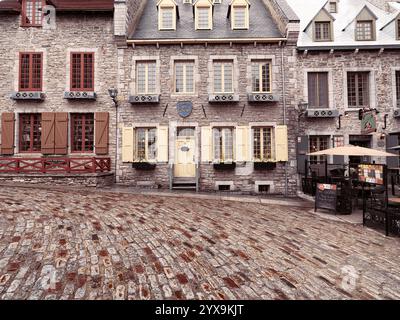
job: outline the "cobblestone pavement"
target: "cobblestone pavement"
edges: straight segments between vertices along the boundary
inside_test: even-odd
[[[71,191],[7,188],[0,188],[0,299],[261,299],[347,299],[400,298],[400,239],[386,238],[378,232],[359,226],[323,219],[307,212],[310,208],[305,208],[199,199],[173,198],[105,192]]]

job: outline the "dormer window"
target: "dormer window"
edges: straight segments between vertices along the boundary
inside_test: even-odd
[[[315,41],[330,41],[332,40],[331,31],[331,22],[329,21],[317,21],[319,22],[315,22]]]
[[[199,0],[194,4],[195,8],[195,26],[196,30],[211,30],[212,28],[213,23],[212,18],[212,4],[211,0]]]
[[[249,27],[249,8],[250,6],[248,1],[246,0],[232,0],[228,10],[228,18],[230,15],[231,19],[231,25],[232,29],[248,29]]]
[[[42,25],[43,13],[42,9],[45,5],[45,1],[43,0],[23,0],[22,3],[21,25],[24,27],[41,27]]]
[[[160,0],[158,3],[158,18],[159,30],[176,30],[177,8],[175,1],[171,0]]]
[[[371,19],[366,21],[357,21],[356,24],[356,40],[359,41],[369,41],[374,40],[375,36],[374,27],[374,23]]]

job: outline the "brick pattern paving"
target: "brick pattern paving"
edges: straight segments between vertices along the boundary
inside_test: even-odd
[[[209,200],[170,198],[128,194],[37,190],[39,189],[0,188],[0,299],[256,299],[370,299],[374,298],[400,299],[400,239],[385,238],[382,234],[360,226],[322,219],[309,213],[306,209],[267,205]],[[347,272],[355,268],[354,286],[348,286]]]

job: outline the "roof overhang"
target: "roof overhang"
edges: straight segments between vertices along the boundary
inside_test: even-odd
[[[400,49],[400,44],[393,44],[381,45],[377,44],[375,45],[365,45],[361,46],[353,45],[348,45],[326,46],[298,46],[297,49],[299,51],[319,51],[346,50],[373,50],[396,49]]]
[[[288,40],[283,37],[281,38],[237,38],[215,39],[128,39],[127,42],[128,45],[150,45],[173,44],[178,44],[176,45],[185,44],[234,44],[239,43],[241,44],[246,43],[250,44],[265,43],[280,43]]]

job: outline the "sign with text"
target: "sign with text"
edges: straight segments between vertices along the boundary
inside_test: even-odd
[[[333,184],[317,184],[315,199],[315,212],[318,208],[332,210],[336,211],[337,197],[337,185]]]

